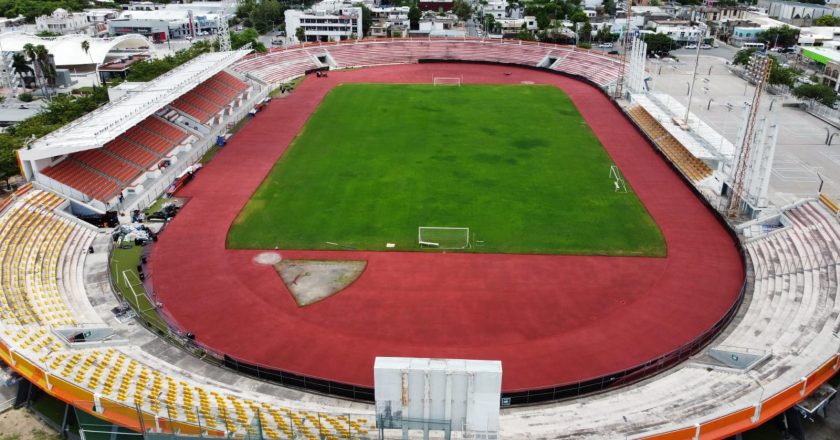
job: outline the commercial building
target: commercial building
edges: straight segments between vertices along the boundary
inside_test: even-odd
[[[360,7],[350,6],[344,6],[338,9],[319,8],[317,4],[312,9],[304,11],[300,10],[285,10],[285,17],[286,31],[288,36],[297,40],[298,28],[304,28],[304,35],[303,42],[328,41],[337,41],[362,38],[362,11]]]
[[[199,14],[187,9],[166,8],[151,11],[141,10],[131,10],[122,12],[119,17],[108,22],[108,34],[113,35],[140,34],[156,42],[162,42],[172,39],[184,38],[204,33],[211,34],[217,31],[219,16],[215,14],[205,13]]]

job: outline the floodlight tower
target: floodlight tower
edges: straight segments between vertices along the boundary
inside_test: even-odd
[[[737,218],[741,211],[741,201],[743,196],[746,176],[751,165],[750,155],[757,121],[761,96],[766,86],[769,77],[771,62],[769,56],[763,56],[756,54],[751,59],[747,68],[748,77],[755,81],[755,89],[754,94],[745,123],[745,128],[739,152],[735,159],[736,163],[733,173],[732,186],[727,215],[731,220]]]
[[[616,85],[614,98],[619,99],[623,97],[625,69],[627,61],[627,54],[629,49],[630,39],[632,8],[631,9],[632,0],[627,0],[625,5],[626,27],[623,37],[622,47],[621,62],[620,62],[618,79]]]

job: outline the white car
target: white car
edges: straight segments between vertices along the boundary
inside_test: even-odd
[[[611,42],[604,42],[606,43],[601,43],[597,46],[600,48],[611,48],[613,47],[613,43]]]
[[[712,49],[712,46],[708,44],[702,44],[701,47],[701,49],[708,50],[708,49]]]
[[[684,47],[686,49],[697,49],[698,46],[695,44],[689,44]]]

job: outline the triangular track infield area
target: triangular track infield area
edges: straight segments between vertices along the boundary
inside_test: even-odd
[[[191,199],[161,235],[150,256],[153,285],[166,319],[182,331],[192,333],[200,345],[244,362],[339,383],[372,387],[374,357],[389,356],[502,360],[504,392],[521,391],[606,380],[703,342],[737,305],[744,277],[743,263],[734,242],[724,226],[601,90],[579,80],[541,71],[504,66],[429,63],[378,67],[331,72],[328,78],[307,77],[289,96],[274,100],[254,117],[178,195]],[[347,236],[317,239],[337,245],[263,243],[263,249],[228,248],[229,233],[242,212],[284,154],[295,154],[296,138],[306,124],[305,135],[315,135],[307,123],[331,91],[357,83],[431,84],[434,77],[463,77],[461,90],[475,84],[517,84],[521,87],[557,88],[569,99],[605,153],[602,181],[613,191],[609,165],[617,165],[629,190],[664,239],[664,252],[637,256],[631,253],[586,251],[576,252],[517,249],[422,251],[404,248],[415,245],[417,226],[462,226],[476,228],[473,224],[413,224],[410,238],[375,236],[368,242]],[[300,308],[273,265],[255,264],[253,259],[266,250],[282,254],[283,260],[366,261],[362,275],[338,293]],[[600,215],[586,226],[604,230],[611,227]],[[617,213],[609,221],[633,223],[630,216]],[[559,204],[569,211],[581,210],[579,205]],[[369,120],[396,116],[370,113]],[[534,124],[550,124],[533,113]],[[292,215],[304,217],[310,213],[295,211]],[[478,240],[483,240],[480,228],[475,231]],[[312,212],[313,220],[324,213]]]

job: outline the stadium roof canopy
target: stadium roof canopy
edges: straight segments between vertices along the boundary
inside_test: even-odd
[[[21,32],[8,32],[0,34],[0,50],[7,52],[21,52],[26,44],[39,45],[44,45],[49,53],[53,55],[56,66],[68,66],[98,64],[102,64],[108,55],[114,52],[124,51],[128,53],[135,53],[139,51],[151,51],[154,47],[143,35],[132,34],[111,38],[98,38],[77,34],[57,37],[44,38]],[[81,47],[83,41],[88,41],[90,47],[87,53]]]
[[[250,50],[229,51],[204,54],[149,82],[140,87],[49,134],[34,142],[27,148],[19,151],[20,160],[37,160],[101,147],[155,112],[248,54]]]

